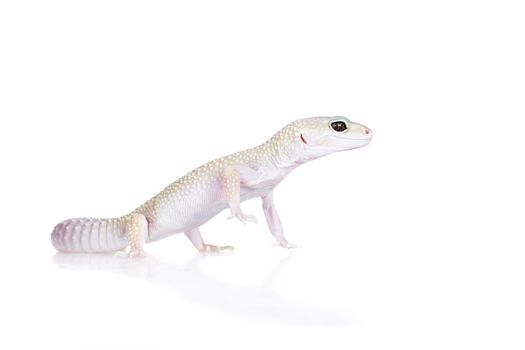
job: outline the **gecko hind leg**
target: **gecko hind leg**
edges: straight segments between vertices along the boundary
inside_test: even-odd
[[[147,256],[143,248],[146,242],[146,238],[148,235],[148,222],[145,216],[138,213],[133,213],[128,219],[126,223],[126,234],[128,239],[129,249],[128,257],[136,257]]]
[[[187,236],[194,246],[200,253],[212,255],[228,255],[233,253],[234,249],[232,246],[220,246],[205,244],[198,228],[195,228],[188,231],[184,232],[186,236]]]

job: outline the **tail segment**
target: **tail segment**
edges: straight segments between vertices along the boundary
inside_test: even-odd
[[[53,246],[58,250],[64,252],[103,252],[116,251],[125,248],[128,244],[128,240],[125,220],[121,218],[105,219],[83,218],[76,218],[66,220],[58,224],[54,229],[51,236]]]

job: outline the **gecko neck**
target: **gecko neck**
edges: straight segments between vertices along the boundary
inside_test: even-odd
[[[316,158],[309,157],[305,150],[305,146],[298,142],[275,143],[272,139],[259,146],[263,154],[267,154],[267,161],[270,165],[280,169],[289,169],[290,171],[302,164]]]

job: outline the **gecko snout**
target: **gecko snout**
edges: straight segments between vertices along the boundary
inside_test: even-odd
[[[365,138],[370,140],[371,138],[372,140],[373,135],[372,130],[365,126],[361,126],[361,130],[360,131]]]

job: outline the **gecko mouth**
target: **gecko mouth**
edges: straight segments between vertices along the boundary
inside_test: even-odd
[[[355,138],[341,137],[335,136],[336,138],[344,140],[361,141],[369,140],[373,139],[371,137],[359,138]]]

